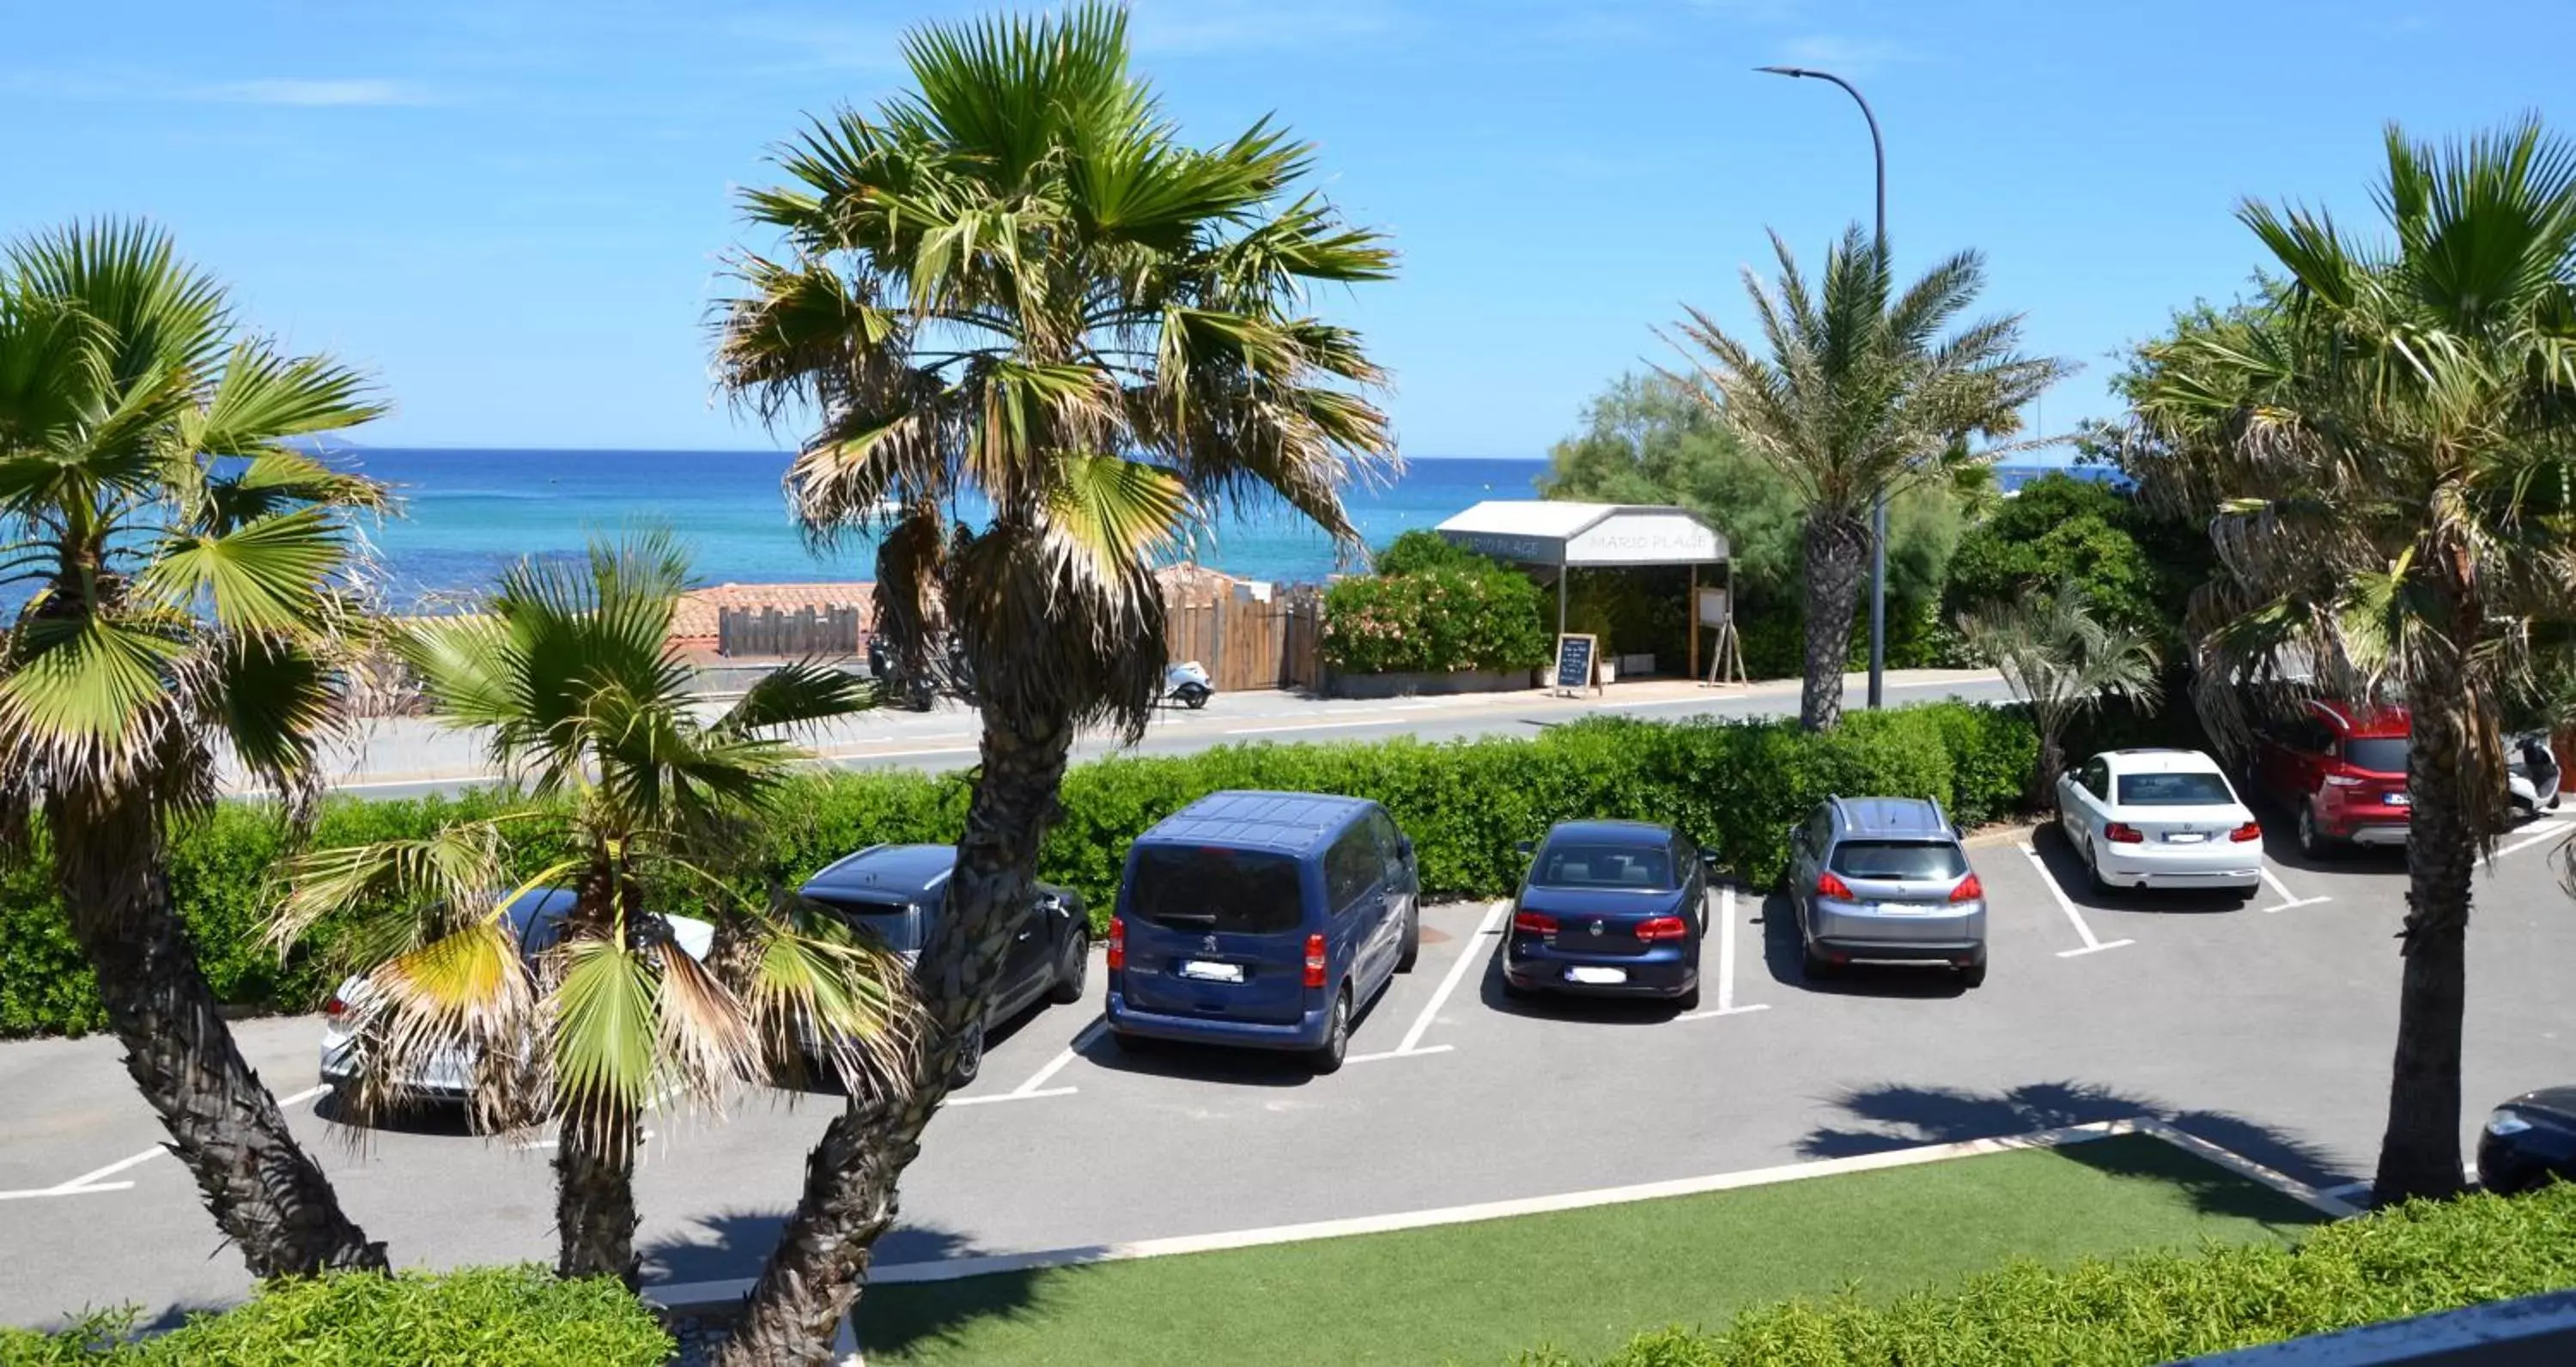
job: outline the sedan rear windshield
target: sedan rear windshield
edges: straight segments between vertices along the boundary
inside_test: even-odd
[[[1834,872],[1847,876],[1874,879],[1926,881],[1955,879],[1969,870],[1957,845],[1945,842],[1864,840],[1847,840],[1835,846],[1828,863]]]
[[[882,941],[888,949],[901,953],[919,952],[926,934],[925,919],[914,905],[832,897],[813,897],[816,901],[839,912],[844,920],[855,929],[872,934]]]
[[[2117,802],[2124,806],[2198,806],[2231,804],[2235,799],[2222,777],[2213,773],[2171,772],[2122,775],[2117,781]]]
[[[1193,933],[1276,934],[1299,930],[1305,921],[1299,863],[1282,854],[1215,847],[1146,846],[1137,852],[1125,889],[1125,915],[1159,927]]]
[[[2343,759],[2352,767],[2371,773],[2402,774],[2408,772],[2410,738],[2402,736],[2350,738],[2343,743]]]
[[[1542,850],[1530,879],[1535,886],[1574,888],[1623,888],[1637,890],[1672,890],[1676,885],[1668,848],[1571,843],[1550,844]]]

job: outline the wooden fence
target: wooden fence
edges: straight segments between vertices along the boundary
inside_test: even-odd
[[[1168,658],[1174,663],[1195,660],[1206,668],[1219,692],[1319,686],[1322,593],[1314,586],[1280,586],[1265,602],[1240,585],[1227,592],[1175,585],[1166,589]]]
[[[725,656],[762,656],[855,655],[860,647],[860,610],[853,606],[818,610],[810,606],[786,613],[774,608],[723,608],[718,613],[719,653]]]

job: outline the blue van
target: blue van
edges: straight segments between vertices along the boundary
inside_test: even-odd
[[[1413,848],[1380,805],[1356,798],[1299,793],[1225,792],[1206,796],[1138,837],[1129,851],[1109,932],[1107,1022],[1122,1047],[1172,1040],[1305,1053],[1318,1073],[1338,1070],[1346,1055],[1352,1019],[1397,973],[1413,967],[1419,950],[1419,882]]]

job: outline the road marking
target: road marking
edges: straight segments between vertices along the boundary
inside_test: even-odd
[[[560,1137],[514,1141],[507,1146],[515,1151],[530,1152],[558,1148],[560,1144]],[[638,1147],[654,1139],[654,1133],[650,1128],[639,1129],[637,1140]]]
[[[1075,1061],[1081,1051],[1097,1040],[1106,1029],[1106,1017],[1096,1017],[1068,1045],[1034,1075],[1014,1090],[1014,1094],[1033,1094],[1042,1089],[1047,1081]]]
[[[2498,858],[2556,838],[2569,829],[2568,823],[2559,822],[2545,822],[2527,828],[2526,838],[2497,850],[2494,857]]]
[[[949,1108],[1005,1102],[1056,1097],[1076,1094],[1078,1088],[1067,1087],[947,1099],[942,1105]]]
[[[0,1191],[0,1201],[49,1197],[69,1196],[127,1190],[134,1186],[133,1181],[88,1185],[71,1183],[49,1188]]]
[[[1397,1048],[1390,1053],[1400,1055],[1416,1052],[1423,1036],[1431,1026],[1440,1010],[1457,987],[1471,964],[1480,963],[1484,952],[1483,940],[1492,933],[1511,905],[1511,898],[1497,898],[1472,938],[1465,944],[1432,998],[1416,1019]]]
[[[1342,728],[1383,723],[1382,719],[1368,718],[1348,720],[1277,725],[1229,729],[1221,733],[1228,736],[1266,734]]]
[[[1716,1009],[1689,1013],[1675,1018],[1679,1020],[1692,1020],[1768,1010],[1767,1003],[1737,1007],[1732,1000],[1736,956],[1735,945],[1735,891],[1732,885],[1722,885],[1719,890],[1720,900],[1719,977]]]
[[[1409,1049],[1403,1049],[1348,1056],[1343,1060],[1347,1064],[1354,1064],[1404,1058],[1434,1055],[1454,1051],[1454,1045],[1442,1044]]]
[[[94,1170],[49,1188],[0,1193],[0,1200],[38,1196],[84,1194],[94,1191],[128,1190],[133,1182],[102,1184],[103,1180],[168,1153],[166,1146],[157,1146]],[[288,1110],[310,1101],[330,1090],[329,1084],[322,1084],[277,1100],[280,1110]]]
[[[2080,948],[2058,952],[2057,957],[2074,957],[2134,944],[2132,939],[2123,939],[2106,943],[2098,940],[2082,917],[2078,909],[2050,872],[2032,844],[2023,843],[2019,847],[2079,934],[2084,943]]]
[[[2267,864],[2261,870],[2262,877],[2283,899],[2281,903],[2260,909],[2267,914],[2326,902],[2332,900],[2330,896],[2318,896],[2301,899],[2295,895]]]

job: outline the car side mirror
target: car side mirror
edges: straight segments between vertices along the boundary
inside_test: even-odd
[[[1517,852],[1525,857],[1535,853],[1535,842],[1528,840],[1517,841],[1515,847]]]
[[[1398,835],[1397,850],[1400,856],[1407,860],[1412,860],[1415,856],[1415,847],[1409,836]]]
[[[1718,867],[1720,861],[1718,851],[1703,847],[1698,851],[1698,859],[1704,868],[1713,871]]]

